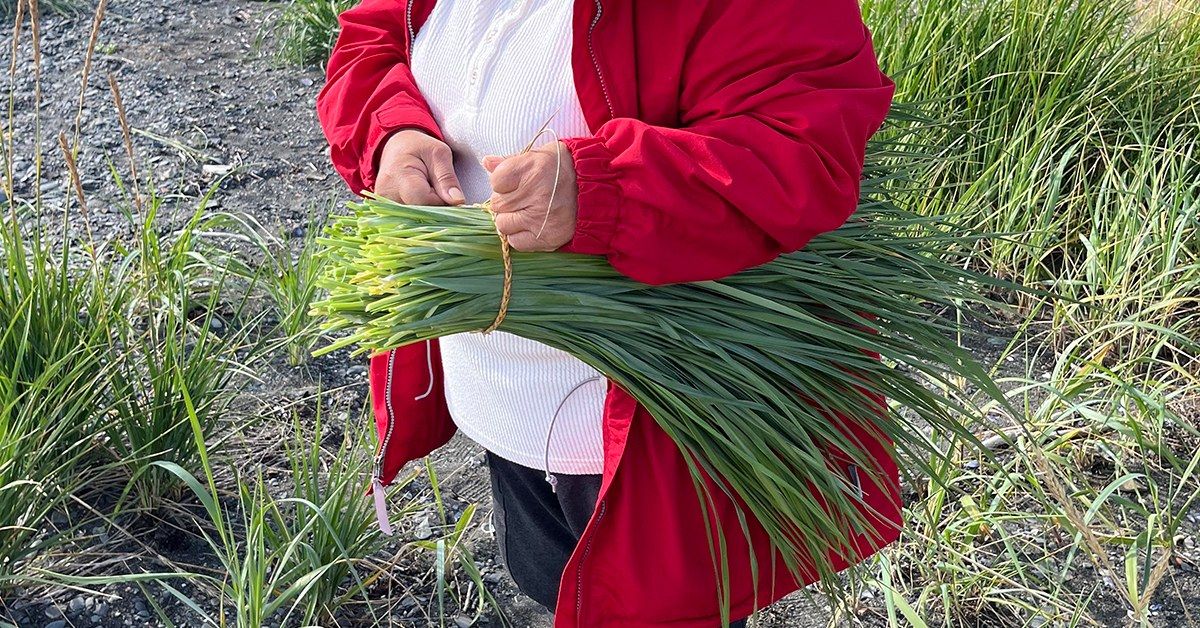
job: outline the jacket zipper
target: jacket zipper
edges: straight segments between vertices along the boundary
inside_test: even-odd
[[[583,553],[580,558],[579,564],[577,568],[577,586],[576,623],[578,624],[581,616],[583,583],[583,570],[584,564],[590,553],[595,533],[595,528],[589,537]],[[606,501],[601,500],[599,507],[599,512],[596,519],[594,528],[599,526],[606,513]]]
[[[589,27],[587,39],[589,52],[611,119],[616,117],[615,112],[598,58],[593,43],[593,34],[603,12],[602,0],[595,0],[596,11]],[[591,550],[595,534],[606,513],[606,501],[602,500],[599,505],[599,511],[591,534],[581,556],[577,569],[576,596],[576,624],[580,623],[582,616],[583,569]]]
[[[393,535],[393,529],[388,518],[385,486],[382,481],[382,477],[384,458],[394,431],[395,421],[395,415],[392,401],[393,377],[393,370],[395,358],[395,349],[388,353],[387,373],[385,380],[385,402],[386,428],[374,461],[374,468],[372,472],[372,494],[377,522],[382,533],[388,536]]]
[[[593,35],[596,27],[603,13],[602,0],[595,0],[595,13],[589,27],[587,38],[588,50],[611,118],[615,118],[615,112],[593,42]],[[579,623],[582,613],[583,575],[583,568],[590,553],[594,539],[595,531],[602,521],[606,513],[606,501],[600,501],[599,510],[592,533],[589,537],[577,567],[576,600],[576,623]]]
[[[390,443],[395,425],[395,414],[392,400],[393,382],[393,372],[396,349],[388,352],[387,374],[385,380],[385,403],[386,427],[374,464],[373,479],[381,482],[384,456]]]
[[[603,13],[603,9],[601,0],[595,0],[596,11],[588,30],[588,45],[589,53],[595,69],[606,104],[610,113],[610,119],[616,117],[615,112],[603,74],[593,44],[593,33]]]
[[[415,32],[413,26],[412,15],[412,11],[414,0],[408,0],[406,4],[405,15],[405,20],[408,36],[407,57],[411,61],[412,52],[415,38]]]

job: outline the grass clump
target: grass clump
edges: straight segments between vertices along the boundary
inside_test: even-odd
[[[157,197],[148,200],[144,218],[136,226],[137,245],[124,253],[115,282],[129,290],[124,323],[112,329],[113,350],[124,357],[112,365],[110,385],[115,422],[109,426],[109,440],[115,461],[128,469],[133,480],[129,490],[140,506],[149,510],[181,497],[184,487],[176,477],[151,464],[166,459],[188,469],[197,469],[199,454],[185,401],[185,390],[203,434],[216,434],[240,387],[256,378],[250,367],[263,349],[249,337],[254,323],[245,316],[245,297],[231,305],[225,301],[234,294],[233,276],[213,248],[202,241],[200,234],[225,218],[220,215],[204,217],[204,201],[182,229],[167,237],[158,236],[155,225],[161,202]],[[223,439],[216,439],[210,446],[217,446]]]
[[[107,329],[119,315],[104,268],[74,269],[72,254],[55,254],[41,242],[39,226],[24,227],[14,214],[0,223],[0,344],[0,590],[38,554],[55,545],[61,531],[46,528],[50,514],[62,508],[84,481],[83,461],[98,467],[99,437],[107,423],[106,373],[114,357],[109,352]]]
[[[328,58],[339,32],[338,17],[341,13],[357,4],[357,0],[291,0],[280,12],[275,27],[279,42],[278,54],[283,60],[300,65],[323,64]]]
[[[377,526],[371,502],[363,497],[363,478],[370,474],[370,422],[361,417],[357,424],[345,427],[336,450],[326,449],[321,437],[324,425],[319,411],[312,426],[303,426],[297,418],[293,426],[293,435],[286,447],[292,486],[291,496],[275,501],[270,509],[271,519],[266,535],[271,546],[287,550],[288,560],[283,568],[296,580],[312,573],[320,574],[310,585],[301,600],[300,620],[306,625],[332,625],[335,611],[356,597],[368,602],[367,579],[378,566],[372,559],[383,546],[383,537]],[[407,482],[399,482],[393,493],[406,488]]]
[[[319,323],[311,312],[312,303],[322,295],[318,281],[325,259],[318,256],[317,238],[323,226],[323,219],[310,221],[310,225],[293,231],[299,242],[295,244],[272,234],[252,217],[237,218],[236,232],[247,241],[255,251],[255,259],[237,264],[237,273],[253,282],[270,304],[278,337],[282,339],[289,365],[297,366],[307,361],[322,336]]]
[[[48,12],[66,15],[78,13],[83,5],[79,0],[37,0],[37,7],[40,13]],[[18,11],[28,14],[31,0],[0,0],[0,17],[9,18],[17,15]]]
[[[1095,328],[1126,319],[1200,332],[1200,63],[1200,14],[1182,8],[1151,8],[1131,0],[1080,0],[1067,5],[1051,0],[934,0],[866,0],[863,7],[885,69],[897,79],[899,99],[919,104],[943,125],[921,140],[934,153],[905,202],[927,214],[951,213],[958,220],[1008,237],[977,241],[964,253],[981,266],[1030,286],[1048,286],[1066,298],[1052,302],[1054,324],[1068,337],[1089,334],[1098,342],[1118,339],[1090,334]],[[1157,336],[1145,328],[1120,326],[1122,346],[1136,351],[1157,352]]]

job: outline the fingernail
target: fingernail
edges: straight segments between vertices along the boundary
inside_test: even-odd
[[[448,190],[448,194],[451,200],[455,202],[461,202],[465,200],[464,196],[460,189],[456,187],[452,187]]]

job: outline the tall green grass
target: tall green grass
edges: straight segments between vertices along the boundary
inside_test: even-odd
[[[50,12],[67,15],[78,13],[81,9],[82,3],[78,0],[39,0],[36,5],[41,13]],[[0,0],[0,17],[9,18],[17,15],[19,6],[21,11],[27,14],[30,0]]]
[[[914,488],[921,499],[909,505],[904,539],[876,564],[878,585],[894,626],[917,625],[908,614],[942,626],[1112,625],[1117,616],[1130,625],[1152,625],[1152,604],[1168,605],[1174,595],[1175,546],[1184,530],[1187,515],[1200,501],[1200,427],[1180,414],[1200,389],[1198,375],[1129,362],[1153,358],[1113,358],[1111,345],[1096,354],[1097,341],[1083,336],[1070,342],[1046,369],[1003,379],[1010,402],[1022,414],[998,423],[996,435],[981,435],[996,456],[963,451],[932,480]],[[1195,345],[1195,339],[1176,337],[1176,342]]]
[[[373,508],[363,494],[363,480],[370,472],[371,422],[361,415],[354,425],[345,425],[336,449],[323,447],[321,435],[325,425],[319,410],[312,426],[305,426],[296,418],[293,424],[293,432],[286,446],[292,484],[291,496],[276,501],[270,506],[271,521],[266,533],[271,547],[289,549],[283,569],[296,579],[308,573],[320,573],[302,597],[300,618],[303,624],[332,625],[335,611],[351,601],[370,601],[366,580],[379,566],[372,561],[383,547],[383,537],[377,525]],[[411,475],[389,491],[394,494],[407,488]]]
[[[141,508],[154,509],[165,500],[182,498],[184,486],[174,476],[151,464],[159,460],[170,460],[187,469],[195,469],[199,455],[182,395],[185,386],[205,434],[219,434],[219,426],[241,386],[256,378],[250,368],[263,348],[250,337],[254,321],[245,315],[246,286],[236,286],[243,295],[238,298],[233,275],[224,266],[222,254],[200,236],[223,219],[222,215],[206,216],[204,199],[183,228],[167,236],[158,235],[157,219],[162,199],[152,196],[145,205],[144,217],[129,216],[138,237],[131,248],[118,243],[114,248],[124,253],[113,282],[127,292],[124,320],[110,330],[113,349],[124,357],[111,365],[111,396],[115,421],[109,428],[109,440],[116,462],[125,466],[133,479],[129,488]]]
[[[86,481],[82,461],[97,462],[103,428],[109,423],[105,375],[111,360],[107,335],[108,325],[119,316],[106,280],[107,272],[101,265],[80,271],[72,269],[78,259],[72,254],[54,251],[41,242],[39,227],[22,227],[14,212],[0,223],[0,382],[0,589],[36,555],[56,544],[60,530],[47,529],[48,515],[64,506],[74,491]]]
[[[301,65],[322,64],[327,58],[336,40],[338,32],[337,15],[357,4],[359,0],[290,0],[280,12],[274,27],[278,42],[278,55],[282,60]]]
[[[1183,8],[1147,10],[1132,0],[1079,0],[1066,4],[1053,0],[865,0],[863,13],[873,30],[882,64],[898,80],[898,100],[918,104],[943,126],[923,139],[935,154],[908,197],[913,207],[931,214],[955,213],[964,224],[981,225],[986,231],[1008,234],[963,252],[976,263],[1028,285],[1048,286],[1066,298],[1053,303],[1053,321],[1068,336],[1086,334],[1096,327],[1125,319],[1200,331],[1200,13]],[[1158,350],[1155,335],[1126,326],[1123,344],[1136,350]]]
[[[252,216],[236,217],[233,223],[234,231],[253,248],[253,258],[236,264],[236,273],[253,282],[269,303],[275,321],[276,333],[285,348],[288,364],[297,366],[309,360],[313,349],[323,336],[316,317],[310,311],[313,302],[323,294],[317,281],[326,260],[317,255],[317,237],[323,228],[324,217],[313,219],[295,245],[284,238],[274,235]]]

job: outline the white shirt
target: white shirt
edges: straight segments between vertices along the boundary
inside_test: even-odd
[[[488,177],[480,162],[485,155],[513,155],[524,149],[546,122],[553,133],[538,138],[537,145],[559,139],[590,135],[575,89],[571,61],[573,1],[567,0],[440,0],[415,38],[410,66],[419,87],[454,154],[456,173],[468,203],[482,202],[492,195]],[[502,332],[458,334],[441,339],[447,403],[454,421],[463,433],[496,455],[527,467],[565,474],[601,474],[603,467],[601,420],[606,384],[598,372],[571,355],[540,343]]]

